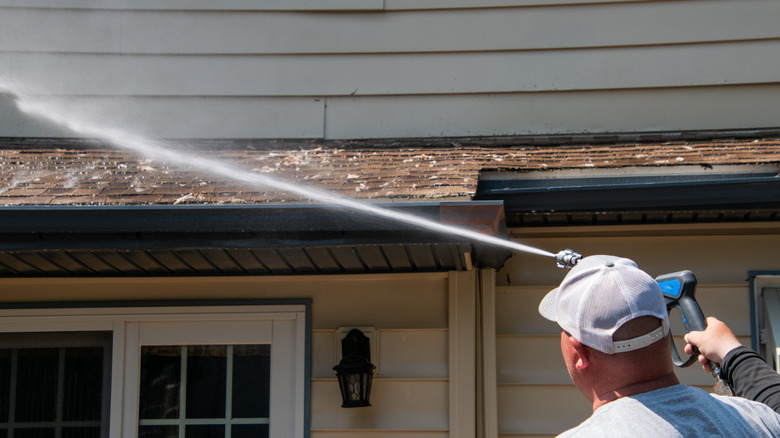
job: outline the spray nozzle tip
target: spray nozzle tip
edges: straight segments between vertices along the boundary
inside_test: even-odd
[[[571,249],[566,249],[556,254],[557,266],[568,270],[575,266],[579,261],[582,257],[582,255],[575,251]]]

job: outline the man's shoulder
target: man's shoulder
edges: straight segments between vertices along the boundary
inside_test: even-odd
[[[592,416],[578,426],[564,433],[561,437],[576,437],[580,438],[614,436],[654,437],[661,436],[668,437],[701,436],[702,430],[715,431],[723,436],[745,437],[764,436],[780,436],[780,416],[766,406],[742,398],[715,396],[700,389],[683,385],[676,385],[646,393],[621,398],[598,408]]]
[[[768,424],[775,425],[780,429],[780,415],[767,405],[759,402],[736,396],[725,396],[714,394],[708,394],[714,399],[733,408],[740,413],[741,416],[758,421],[763,424]]]

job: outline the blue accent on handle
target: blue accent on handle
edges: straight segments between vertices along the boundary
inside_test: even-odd
[[[658,283],[663,293],[671,298],[679,298],[681,294],[682,289],[680,280],[676,279],[672,279],[664,281]]]

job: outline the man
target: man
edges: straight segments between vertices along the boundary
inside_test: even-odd
[[[561,435],[565,437],[714,437],[780,437],[780,416],[766,406],[743,398],[714,396],[698,389],[679,384],[671,362],[669,320],[662,292],[653,278],[639,269],[633,261],[612,256],[592,256],[583,259],[568,273],[559,287],[548,293],[539,306],[541,315],[561,326],[561,349],[564,361],[572,380],[583,395],[592,403],[593,413],[585,422]]]

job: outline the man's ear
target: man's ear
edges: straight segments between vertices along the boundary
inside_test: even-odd
[[[578,357],[576,358],[575,367],[580,371],[587,369],[592,363],[592,352],[589,347],[586,346],[579,342],[575,337],[569,336],[569,341],[571,345],[574,349]]]

